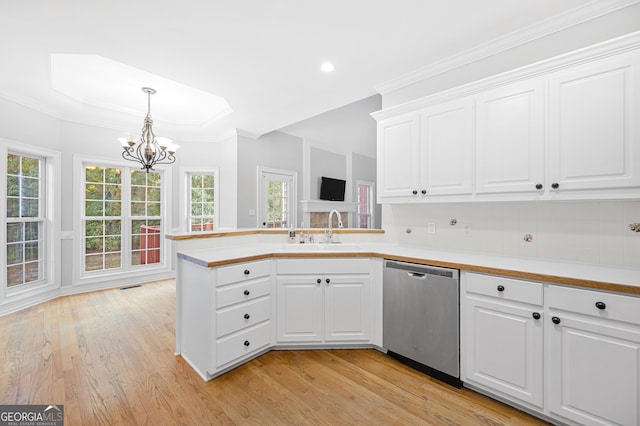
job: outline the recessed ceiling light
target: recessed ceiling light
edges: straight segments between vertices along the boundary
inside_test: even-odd
[[[334,71],[335,68],[333,64],[331,63],[325,63],[321,66],[321,70],[326,73],[330,73],[330,72]]]

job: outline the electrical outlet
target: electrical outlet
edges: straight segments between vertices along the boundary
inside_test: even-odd
[[[431,222],[429,224],[428,222],[427,232],[430,234],[435,234],[436,232],[436,224]]]
[[[472,224],[470,223],[465,223],[463,224],[464,228],[464,235],[467,237],[471,237],[472,235]]]

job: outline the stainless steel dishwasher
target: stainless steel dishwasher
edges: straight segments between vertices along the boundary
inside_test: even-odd
[[[459,270],[386,260],[383,278],[383,346],[389,355],[414,368],[457,387],[461,386],[459,364]]]

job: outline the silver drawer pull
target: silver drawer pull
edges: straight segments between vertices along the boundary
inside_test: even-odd
[[[407,275],[414,278],[419,279],[424,279],[426,278],[426,274],[422,273],[414,272],[407,272]]]

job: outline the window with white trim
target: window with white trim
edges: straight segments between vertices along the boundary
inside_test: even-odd
[[[357,228],[371,228],[373,221],[373,182],[357,181]]]
[[[216,187],[217,181],[215,172],[209,173],[188,173],[187,192],[189,199],[187,213],[188,230],[192,231],[209,231],[215,229],[216,219]]]
[[[6,282],[7,288],[43,281],[45,273],[45,263],[44,259],[46,211],[44,204],[45,197],[44,170],[45,158],[9,151],[7,155],[6,194]]]
[[[83,195],[82,199],[83,213],[81,218],[83,231],[82,272],[86,274],[105,272],[121,272],[163,264],[163,223],[164,219],[162,202],[163,184],[163,173],[159,171],[146,171],[125,167],[107,165],[96,163],[82,163],[83,179]]]

